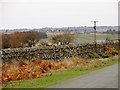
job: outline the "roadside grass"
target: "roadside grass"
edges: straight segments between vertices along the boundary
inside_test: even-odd
[[[50,85],[52,85],[63,81],[77,76],[88,73],[89,72],[102,68],[106,66],[109,66],[118,62],[118,56],[115,56],[104,60],[103,58],[103,60],[106,62],[102,65],[97,65],[98,62],[95,64],[96,63],[92,64],[96,66],[94,67],[89,68],[89,67],[86,69],[82,70],[78,68],[74,67],[65,69],[60,69],[55,71],[51,71],[47,73],[53,72],[52,73],[52,75],[46,77],[40,78],[31,79],[27,80],[23,80],[11,81],[3,83],[3,90],[7,89],[7,88],[11,89],[9,88],[45,88],[49,86]]]
[[[79,70],[69,69],[71,70],[61,70],[57,71],[52,75],[47,77],[39,78],[28,80],[13,81],[7,83],[6,86],[7,84],[6,88],[29,88],[27,87],[32,88],[44,88],[48,86],[49,85],[51,85],[59,82],[70,78],[81,74],[87,73],[89,71],[85,71],[79,72]]]

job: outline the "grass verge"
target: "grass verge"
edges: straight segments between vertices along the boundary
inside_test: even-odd
[[[23,80],[13,81],[7,82],[3,84],[3,90],[5,90],[7,88],[29,88],[27,87],[32,88],[44,88],[50,85],[58,83],[64,81],[64,80],[72,78],[80,75],[85,74],[92,71],[102,68],[106,66],[109,66],[118,62],[118,56],[116,56],[111,58],[110,58],[106,60],[107,63],[102,66],[95,67],[90,69],[84,70],[82,70],[82,71],[76,68],[63,69],[55,71],[53,72],[51,76],[43,77],[44,78],[39,78],[27,80]]]

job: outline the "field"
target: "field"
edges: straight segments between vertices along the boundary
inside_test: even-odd
[[[77,44],[84,43],[89,43],[94,42],[94,34],[85,34],[75,33],[74,35],[74,39],[73,43]],[[103,40],[103,41],[107,39],[105,38],[110,38],[111,40],[118,39],[118,34],[113,34],[115,35],[109,34],[96,34],[96,40],[99,40],[97,41],[102,40]],[[63,33],[47,33],[48,37],[48,41],[49,41],[52,35],[56,35],[61,34]]]
[[[75,34],[74,37],[75,40],[73,41],[78,44],[81,43],[87,43],[94,42],[94,34]],[[118,39],[118,35],[117,34],[113,35],[109,34],[96,34],[96,40],[106,40],[107,37],[111,39],[111,40],[116,39]]]

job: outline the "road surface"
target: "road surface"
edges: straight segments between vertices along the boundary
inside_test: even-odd
[[[70,79],[62,82],[55,85],[50,86],[47,88],[118,88],[118,64],[113,64],[115,65],[110,66],[94,71],[90,72],[90,73],[79,76],[75,78]]]

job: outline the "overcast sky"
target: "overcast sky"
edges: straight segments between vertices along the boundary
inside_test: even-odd
[[[81,1],[77,2],[73,0],[68,1],[64,2],[63,0],[58,2],[54,1],[51,1],[51,2],[47,0],[45,1],[33,2],[35,1],[29,2],[32,0],[30,0],[26,2],[20,1],[22,2],[16,2],[15,0],[11,2],[7,0],[5,1],[0,2],[0,26],[1,24],[0,28],[32,28],[51,27],[55,27],[80,26],[89,26],[93,25],[92,20],[96,20],[100,22],[97,23],[97,25],[102,26],[108,25],[111,26],[118,25],[118,4],[116,0],[114,1],[104,1],[98,2],[92,1],[93,2],[84,1],[86,2]]]

